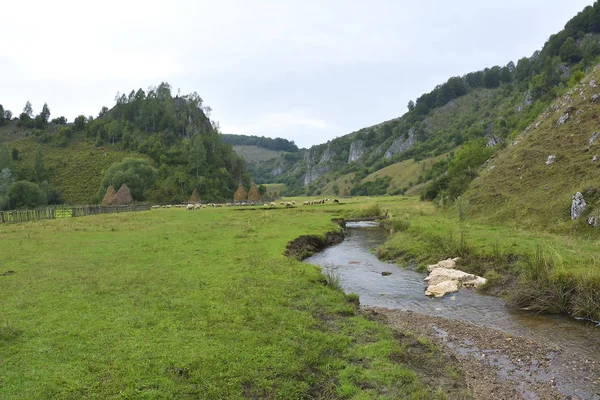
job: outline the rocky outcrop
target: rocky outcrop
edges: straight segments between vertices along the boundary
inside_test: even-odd
[[[517,112],[522,112],[524,108],[532,104],[533,104],[533,98],[532,94],[530,90],[529,90],[524,93],[524,98],[522,102],[517,108]]]
[[[348,163],[355,162],[353,161],[358,161],[364,154],[365,150],[364,143],[362,140],[352,141],[350,148],[348,160]]]
[[[390,147],[383,156],[387,159],[391,158],[394,155],[409,149],[416,143],[416,139],[414,135],[415,129],[414,127],[411,127],[408,132],[407,138],[402,137],[395,139]]]
[[[283,167],[281,166],[279,166],[275,168],[270,173],[274,176],[278,176],[282,174],[283,172]]]
[[[568,112],[564,114],[558,119],[557,124],[560,125],[564,124],[568,121],[570,116]]]
[[[571,212],[571,216],[572,220],[575,220],[579,218],[579,217],[583,212],[587,206],[587,205],[583,196],[582,193],[578,192],[577,193],[573,195],[572,199]]]
[[[476,288],[487,283],[487,279],[455,269],[458,258],[439,261],[437,264],[429,265],[426,269],[431,273],[424,279],[429,285],[425,292],[426,296],[437,297],[441,297],[448,293],[455,292],[459,290],[461,286],[472,288]]]
[[[498,137],[494,135],[490,135],[492,136],[489,136],[486,144],[486,147],[494,147],[500,144],[501,143],[501,139]]]
[[[304,160],[306,167],[306,172],[302,178],[302,183],[306,186],[319,179],[329,171],[331,162],[335,156],[335,154],[331,149],[331,145],[330,142],[317,163],[317,157],[312,147],[304,154]]]

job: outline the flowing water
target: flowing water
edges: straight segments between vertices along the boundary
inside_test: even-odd
[[[424,294],[426,286],[423,280],[426,275],[411,269],[380,261],[371,251],[385,241],[387,236],[386,232],[373,222],[347,223],[347,235],[344,241],[306,259],[307,263],[320,266],[326,271],[338,275],[345,293],[358,293],[361,305],[414,311],[423,314],[472,323],[528,338],[541,340],[551,344],[562,350],[577,353],[582,359],[600,362],[600,328],[591,323],[586,323],[562,316],[551,316],[509,309],[500,298],[484,295],[465,289],[438,299],[427,298]],[[383,276],[381,272],[391,272],[391,275]]]

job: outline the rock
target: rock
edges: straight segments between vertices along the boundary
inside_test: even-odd
[[[592,164],[597,162],[597,155],[594,155],[591,161]]]
[[[572,220],[576,220],[581,214],[585,209],[587,205],[584,199],[582,194],[578,191],[572,198],[571,212],[571,216]]]
[[[578,109],[575,113],[576,116],[578,116],[582,114],[583,112],[584,114],[584,110],[582,109]]]
[[[596,81],[592,79],[589,83],[589,87],[592,88],[596,88],[597,86],[596,82],[594,82]]]
[[[469,281],[476,279],[476,276],[459,270],[447,268],[440,267],[431,271],[429,275],[424,279],[429,285],[436,285],[444,281],[452,280],[460,282]]]
[[[349,152],[348,163],[355,162],[353,161],[358,161],[363,155],[365,151],[364,143],[362,140],[352,141]]]
[[[595,132],[591,137],[589,140],[588,148],[593,144],[596,139],[600,136],[600,132]]]
[[[600,95],[596,94],[593,94],[591,97],[591,102],[596,102],[599,98],[600,100]]]
[[[569,114],[567,113],[565,113],[558,119],[557,124],[562,125],[560,124],[565,124],[569,119]]]
[[[387,159],[391,158],[392,156],[403,151],[407,150],[413,146],[416,142],[416,138],[414,134],[416,128],[412,127],[408,130],[408,134],[406,138],[402,136],[394,140],[391,146],[386,152],[383,156]]]
[[[501,143],[501,139],[494,135],[493,135],[489,137],[486,144],[486,147],[494,147]]]
[[[588,218],[588,224],[593,227],[597,227],[600,226],[600,216],[592,216]]]
[[[444,281],[436,285],[432,285],[427,288],[425,292],[426,296],[434,297],[436,298],[443,297],[445,294],[455,292],[459,290],[460,285],[458,281]]]
[[[450,258],[441,261],[436,264],[429,265],[427,268],[428,272],[432,272],[434,269],[441,268],[446,268],[451,269],[455,268],[456,264],[456,262],[460,260],[460,259],[461,258],[458,257],[454,258]]]
[[[546,160],[546,165],[549,165],[555,162],[556,156],[554,155],[549,155],[547,161]]]
[[[495,165],[490,166],[487,170],[489,172],[491,172],[494,168],[495,170]]]
[[[513,142],[513,146],[517,146],[520,142],[521,141],[517,140]]]
[[[477,288],[487,283],[487,279],[477,276],[476,277],[475,279],[463,282],[462,283],[463,286],[469,288]]]
[[[388,271],[384,271],[380,274],[383,276],[388,276],[392,274],[392,272]]]

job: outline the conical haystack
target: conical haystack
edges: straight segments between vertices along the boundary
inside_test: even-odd
[[[116,192],[113,186],[111,185],[110,184],[103,199],[101,204],[104,205],[110,205],[112,201],[116,194]]]
[[[237,190],[234,195],[234,201],[239,201],[246,200],[248,195],[245,189],[241,183],[240,184]]]
[[[248,193],[248,200],[251,201],[257,201],[261,200],[261,196],[257,186],[254,184],[252,184],[249,192]]]
[[[198,192],[196,188],[195,188],[193,192],[188,201],[190,203],[195,204],[200,202],[200,197]]]
[[[133,204],[134,202],[129,189],[125,183],[124,182],[114,197],[111,202],[111,205],[124,205]]]

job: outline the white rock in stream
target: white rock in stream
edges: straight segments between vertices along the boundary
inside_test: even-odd
[[[454,258],[450,258],[441,261],[436,264],[430,265],[427,268],[428,271],[431,272],[435,269],[439,268],[443,268],[454,269],[456,265],[456,262],[460,260],[460,259],[461,258],[458,257]]]
[[[436,285],[430,285],[427,289],[425,293],[428,296],[437,297],[435,298],[442,297],[448,293],[455,292],[459,290],[460,284],[458,281],[448,280],[449,281],[444,281]]]
[[[425,280],[429,285],[425,293],[428,296],[441,297],[448,293],[455,292],[462,286],[470,288],[475,288],[485,284],[488,281],[484,278],[455,269],[457,258],[452,259],[450,258],[426,267],[430,273]]]
[[[461,282],[471,281],[477,278],[476,276],[459,270],[446,268],[438,268],[433,270],[425,280],[429,285],[436,285],[442,282],[451,280]]]

